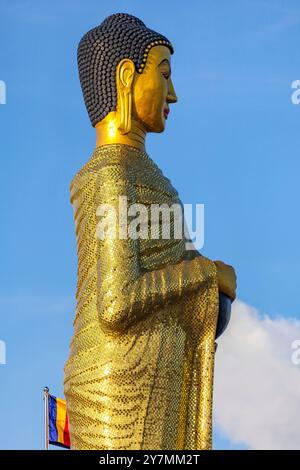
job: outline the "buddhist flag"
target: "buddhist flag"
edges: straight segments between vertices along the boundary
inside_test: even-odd
[[[48,428],[49,444],[50,444],[66,448],[70,448],[70,439],[68,427],[68,418],[66,408],[66,404],[65,400],[58,398],[48,394]]]

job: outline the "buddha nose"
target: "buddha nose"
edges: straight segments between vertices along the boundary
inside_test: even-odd
[[[178,101],[173,84],[171,78],[169,78],[168,83],[168,90],[167,99],[167,103],[176,103]]]

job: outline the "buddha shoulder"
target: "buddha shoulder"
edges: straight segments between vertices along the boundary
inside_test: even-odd
[[[165,176],[161,170],[145,152],[127,145],[118,144],[114,145],[110,144],[96,148],[88,162],[82,167],[74,177],[70,185],[71,197],[80,188],[87,188],[97,182],[99,191],[103,185],[110,184],[116,184],[120,181],[125,181],[134,186],[138,186],[156,189],[173,197],[178,197],[178,193],[172,185],[171,181]]]

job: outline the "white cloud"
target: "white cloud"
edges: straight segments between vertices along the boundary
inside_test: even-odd
[[[214,401],[214,415],[215,423],[222,434],[234,443],[242,443],[251,449],[300,449],[300,365],[294,365],[291,359],[293,353],[292,344],[296,339],[300,339],[300,322],[294,319],[282,318],[272,319],[267,316],[260,317],[257,310],[237,300],[233,305],[232,318],[227,331],[219,338],[216,357]]]

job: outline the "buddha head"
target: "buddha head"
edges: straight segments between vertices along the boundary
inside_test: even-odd
[[[92,125],[95,127],[107,120],[115,126],[122,135],[130,132],[133,122],[137,123],[145,132],[163,132],[169,111],[169,104],[177,101],[171,78],[171,70],[170,59],[173,52],[173,46],[167,38],[160,34],[147,28],[141,20],[129,14],[119,13],[107,17],[100,25],[86,33],[80,41],[78,49],[78,63],[80,80],[86,106]]]

